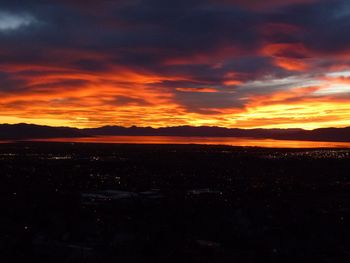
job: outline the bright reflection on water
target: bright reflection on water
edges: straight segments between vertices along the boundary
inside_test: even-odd
[[[350,148],[350,142],[325,142],[307,141],[285,140],[262,139],[250,138],[224,137],[188,137],[166,136],[96,136],[98,137],[76,138],[66,138],[44,139],[36,139],[30,141],[62,142],[72,142],[95,143],[111,143],[142,144],[195,144],[218,145],[243,146],[268,147],[269,148]]]

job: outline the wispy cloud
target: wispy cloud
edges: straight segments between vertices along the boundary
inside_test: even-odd
[[[24,13],[14,13],[2,11],[0,11],[0,32],[2,31],[3,32],[16,30],[20,28],[28,26],[32,24],[36,21],[34,17],[28,14]]]

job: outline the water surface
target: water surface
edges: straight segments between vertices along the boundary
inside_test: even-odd
[[[330,142],[308,141],[286,140],[263,139],[235,137],[193,137],[171,136],[98,136],[94,137],[74,138],[35,139],[30,141],[54,142],[99,143],[114,143],[118,144],[122,143],[131,144],[193,144],[216,145],[243,146],[263,147],[272,148],[350,148],[350,142]]]

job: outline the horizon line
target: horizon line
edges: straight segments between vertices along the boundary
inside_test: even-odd
[[[151,127],[153,126],[139,126],[133,125],[129,126],[115,125],[107,125],[92,127],[87,127],[83,128],[72,126],[59,126],[42,124],[32,123],[21,122],[17,123],[0,123],[0,127],[2,125],[9,125],[13,126],[20,125],[29,125],[45,127],[58,128],[67,128],[80,130],[93,129],[97,129],[107,127],[119,127],[128,129],[133,128],[149,128],[153,129],[172,128],[188,127],[195,128],[205,128],[203,127],[210,128],[230,129],[249,130],[297,130],[312,131],[322,129],[339,129],[350,128],[350,123],[348,126],[336,127],[321,127],[312,129],[298,128],[265,128],[261,127],[249,128],[231,127],[217,126],[202,125],[198,126],[187,125],[171,126]]]

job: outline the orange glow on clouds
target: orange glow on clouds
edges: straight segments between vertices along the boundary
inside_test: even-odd
[[[340,76],[319,78],[320,85],[313,87],[295,87],[288,90],[271,92],[264,95],[249,94],[241,98],[245,103],[244,107],[208,108],[213,113],[192,112],[178,101],[173,90],[166,89],[160,86],[151,85],[167,80],[180,80],[184,79],[144,73],[119,70],[120,71],[91,74],[72,71],[63,73],[45,73],[39,78],[24,77],[26,83],[33,88],[12,93],[1,92],[0,112],[1,110],[0,123],[13,123],[24,122],[58,126],[95,127],[103,125],[116,125],[129,126],[134,125],[159,127],[163,126],[192,125],[196,126],[205,125],[250,128],[262,127],[269,128],[283,128],[300,127],[308,129],[333,126],[348,126],[350,121],[350,81],[346,78]],[[185,94],[189,93],[218,94],[223,91],[210,87],[198,88],[184,87],[175,89]],[[327,92],[334,84],[344,88],[344,92],[340,89],[337,93]],[[83,84],[69,86],[69,81],[84,80]],[[239,86],[240,81],[227,82]],[[232,72],[228,77],[236,77]]]
[[[287,70],[294,71],[304,71],[308,69],[308,65],[305,61],[305,57],[307,57],[309,53],[306,49],[302,44],[295,44],[277,43],[268,44],[264,46],[261,52],[265,55],[272,57],[277,65],[282,68]]]
[[[93,1],[87,6],[76,3],[81,1],[59,1],[53,5],[29,0],[25,8],[17,3],[7,7],[23,20],[22,14],[28,13],[33,19],[26,25],[0,29],[0,123],[13,123],[24,122],[55,126],[96,127],[105,125],[138,126],[154,126],[203,125],[248,128],[305,128],[309,129],[333,126],[337,127],[350,126],[350,39],[345,33],[350,23],[342,1],[296,0],[259,0],[159,1],[124,1]]]

